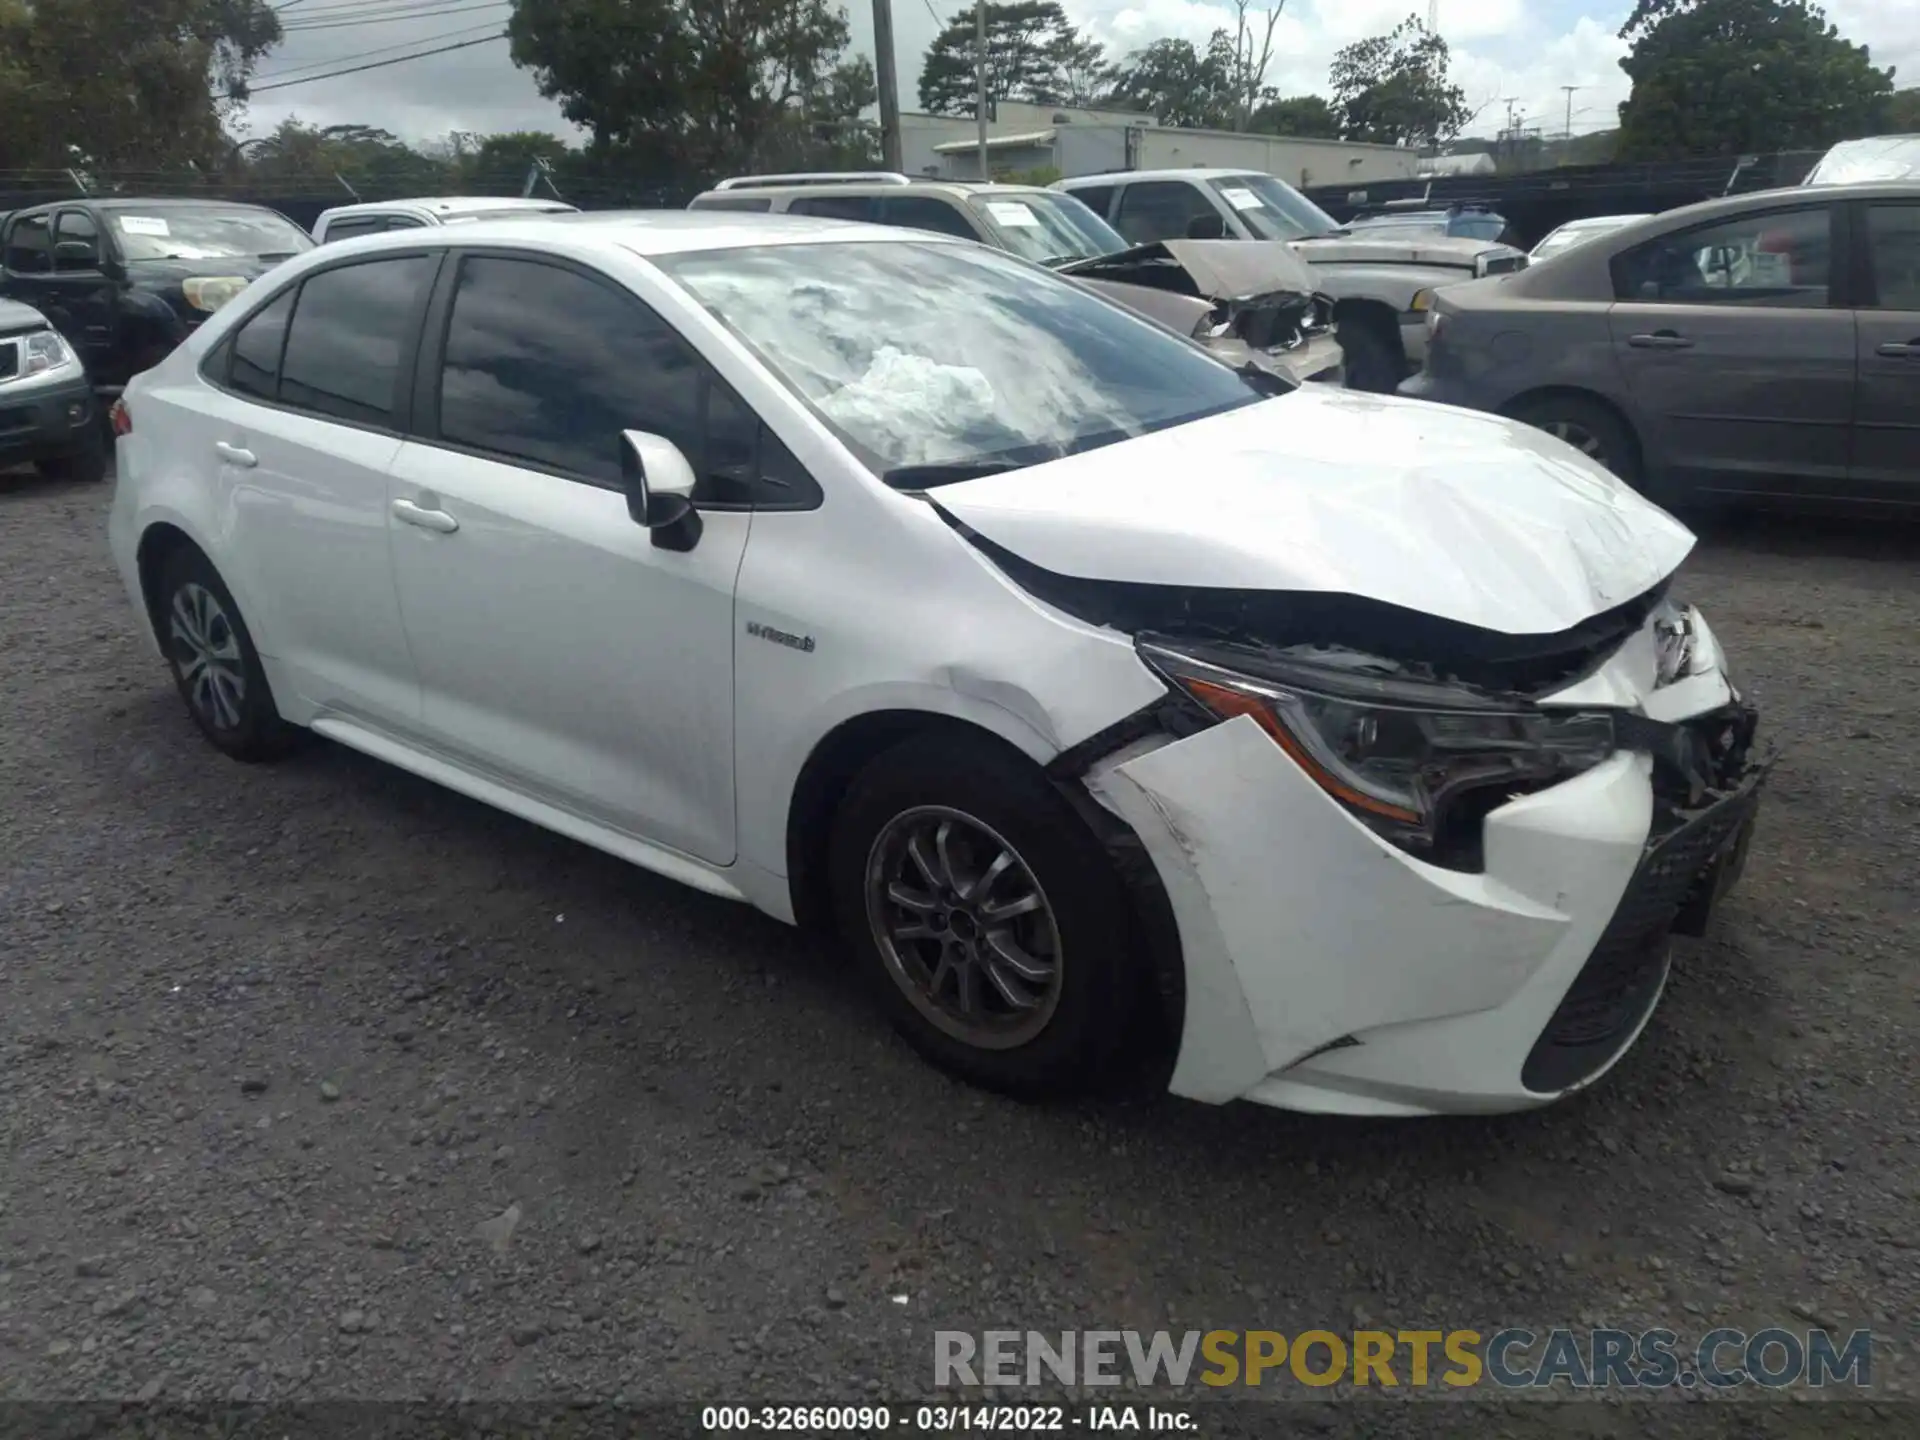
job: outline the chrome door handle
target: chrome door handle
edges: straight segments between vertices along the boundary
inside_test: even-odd
[[[1669,330],[1664,330],[1648,334],[1636,334],[1629,337],[1628,345],[1635,348],[1663,350],[1676,350],[1692,348],[1694,341]]]
[[[424,508],[406,499],[396,499],[391,502],[391,512],[396,519],[404,523],[438,533],[449,534],[458,530],[459,524],[455,517],[442,510]]]
[[[223,442],[216,442],[215,447],[216,453],[226,462],[242,468],[252,468],[258,465],[257,458],[250,450]]]
[[[1895,358],[1920,358],[1920,341],[1903,343],[1893,342],[1880,345],[1877,349],[1877,354],[1884,357]]]

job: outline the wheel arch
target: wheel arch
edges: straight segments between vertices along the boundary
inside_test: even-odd
[[[1607,413],[1620,427],[1632,448],[1636,474],[1644,477],[1647,473],[1647,460],[1645,446],[1638,429],[1622,407],[1611,398],[1597,391],[1579,386],[1561,384],[1535,387],[1511,398],[1500,407],[1499,414],[1511,419],[1525,421],[1525,412],[1555,400],[1572,400],[1591,405]]]
[[[988,742],[1045,773],[1045,762],[993,728],[963,717],[926,710],[896,708],[871,711],[846,719],[822,736],[801,766],[790,797],[786,829],[787,882],[795,924],[821,934],[832,930],[833,910],[827,854],[833,820],[850,785],[872,758],[913,737],[942,733]],[[1078,780],[1056,779],[1052,782],[1108,851],[1133,902],[1148,947],[1153,1003],[1143,1009],[1142,1059],[1171,1061],[1178,1047],[1185,1009],[1185,969],[1178,929],[1168,896],[1145,848],[1126,822],[1096,801]]]
[[[135,553],[137,571],[145,611],[156,641],[165,650],[164,618],[160,608],[160,581],[167,560],[181,549],[194,550],[205,556],[206,552],[185,529],[168,520],[157,520],[142,529]]]

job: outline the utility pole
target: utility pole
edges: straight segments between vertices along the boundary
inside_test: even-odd
[[[987,104],[987,47],[986,0],[976,0],[976,101],[977,123],[977,161],[980,179],[985,182],[991,179],[989,160]]]
[[[884,170],[903,172],[903,163],[899,113],[899,100],[891,7],[891,0],[873,0],[873,13],[876,56],[876,73]]]
[[[1560,87],[1566,94],[1566,115],[1565,138],[1570,141],[1572,137],[1572,131],[1571,127],[1573,98],[1576,91],[1589,87],[1573,85],[1564,85]]]

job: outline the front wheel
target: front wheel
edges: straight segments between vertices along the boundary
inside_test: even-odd
[[[50,480],[97,484],[105,479],[108,468],[107,451],[95,443],[70,454],[46,459],[38,462],[36,467],[42,476]]]
[[[1029,762],[983,738],[937,734],[909,740],[875,759],[852,786],[835,822],[829,870],[841,935],[860,960],[894,1026],[929,1060],[985,1088],[1034,1098],[1082,1090],[1105,1077],[1144,992],[1142,959],[1127,918],[1131,912],[1124,884],[1101,843],[1071,806]]]

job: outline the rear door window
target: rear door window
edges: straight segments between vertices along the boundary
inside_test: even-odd
[[[746,196],[727,195],[700,197],[689,207],[694,209],[765,213],[772,209],[772,199],[764,196]]]
[[[279,389],[280,403],[330,418],[387,429],[395,423],[403,364],[418,326],[418,311],[437,267],[434,256],[410,255],[351,264],[313,274],[301,286],[284,352]]]
[[[955,205],[942,198],[926,195],[912,196],[885,196],[878,200],[876,218],[880,224],[923,230],[961,238],[976,240],[980,238],[977,230]]]
[[[1826,308],[1829,303],[1832,210],[1825,205],[1744,216],[1659,237],[1616,256],[1611,264],[1617,299],[1627,302],[1766,308]]]
[[[1089,207],[1102,218],[1106,218],[1110,209],[1115,187],[1110,185],[1075,187],[1068,193]]]
[[[1902,204],[1874,204],[1867,211],[1867,228],[1875,285],[1875,309],[1920,312],[1920,204]]]
[[[380,232],[387,228],[386,217],[374,215],[362,215],[341,218],[330,222],[327,228],[326,237],[329,242],[338,241]]]
[[[268,401],[277,400],[282,356],[296,293],[290,288],[243,323],[232,341],[228,382],[231,388],[244,395]]]
[[[794,198],[789,204],[788,213],[852,221],[871,221],[874,216],[874,199],[866,196],[843,196],[815,195]]]
[[[1201,217],[1218,217],[1218,212],[1207,196],[1195,185],[1178,181],[1129,183],[1123,191],[1112,223],[1126,239],[1137,245],[1170,239],[1187,238],[1191,221]]]

